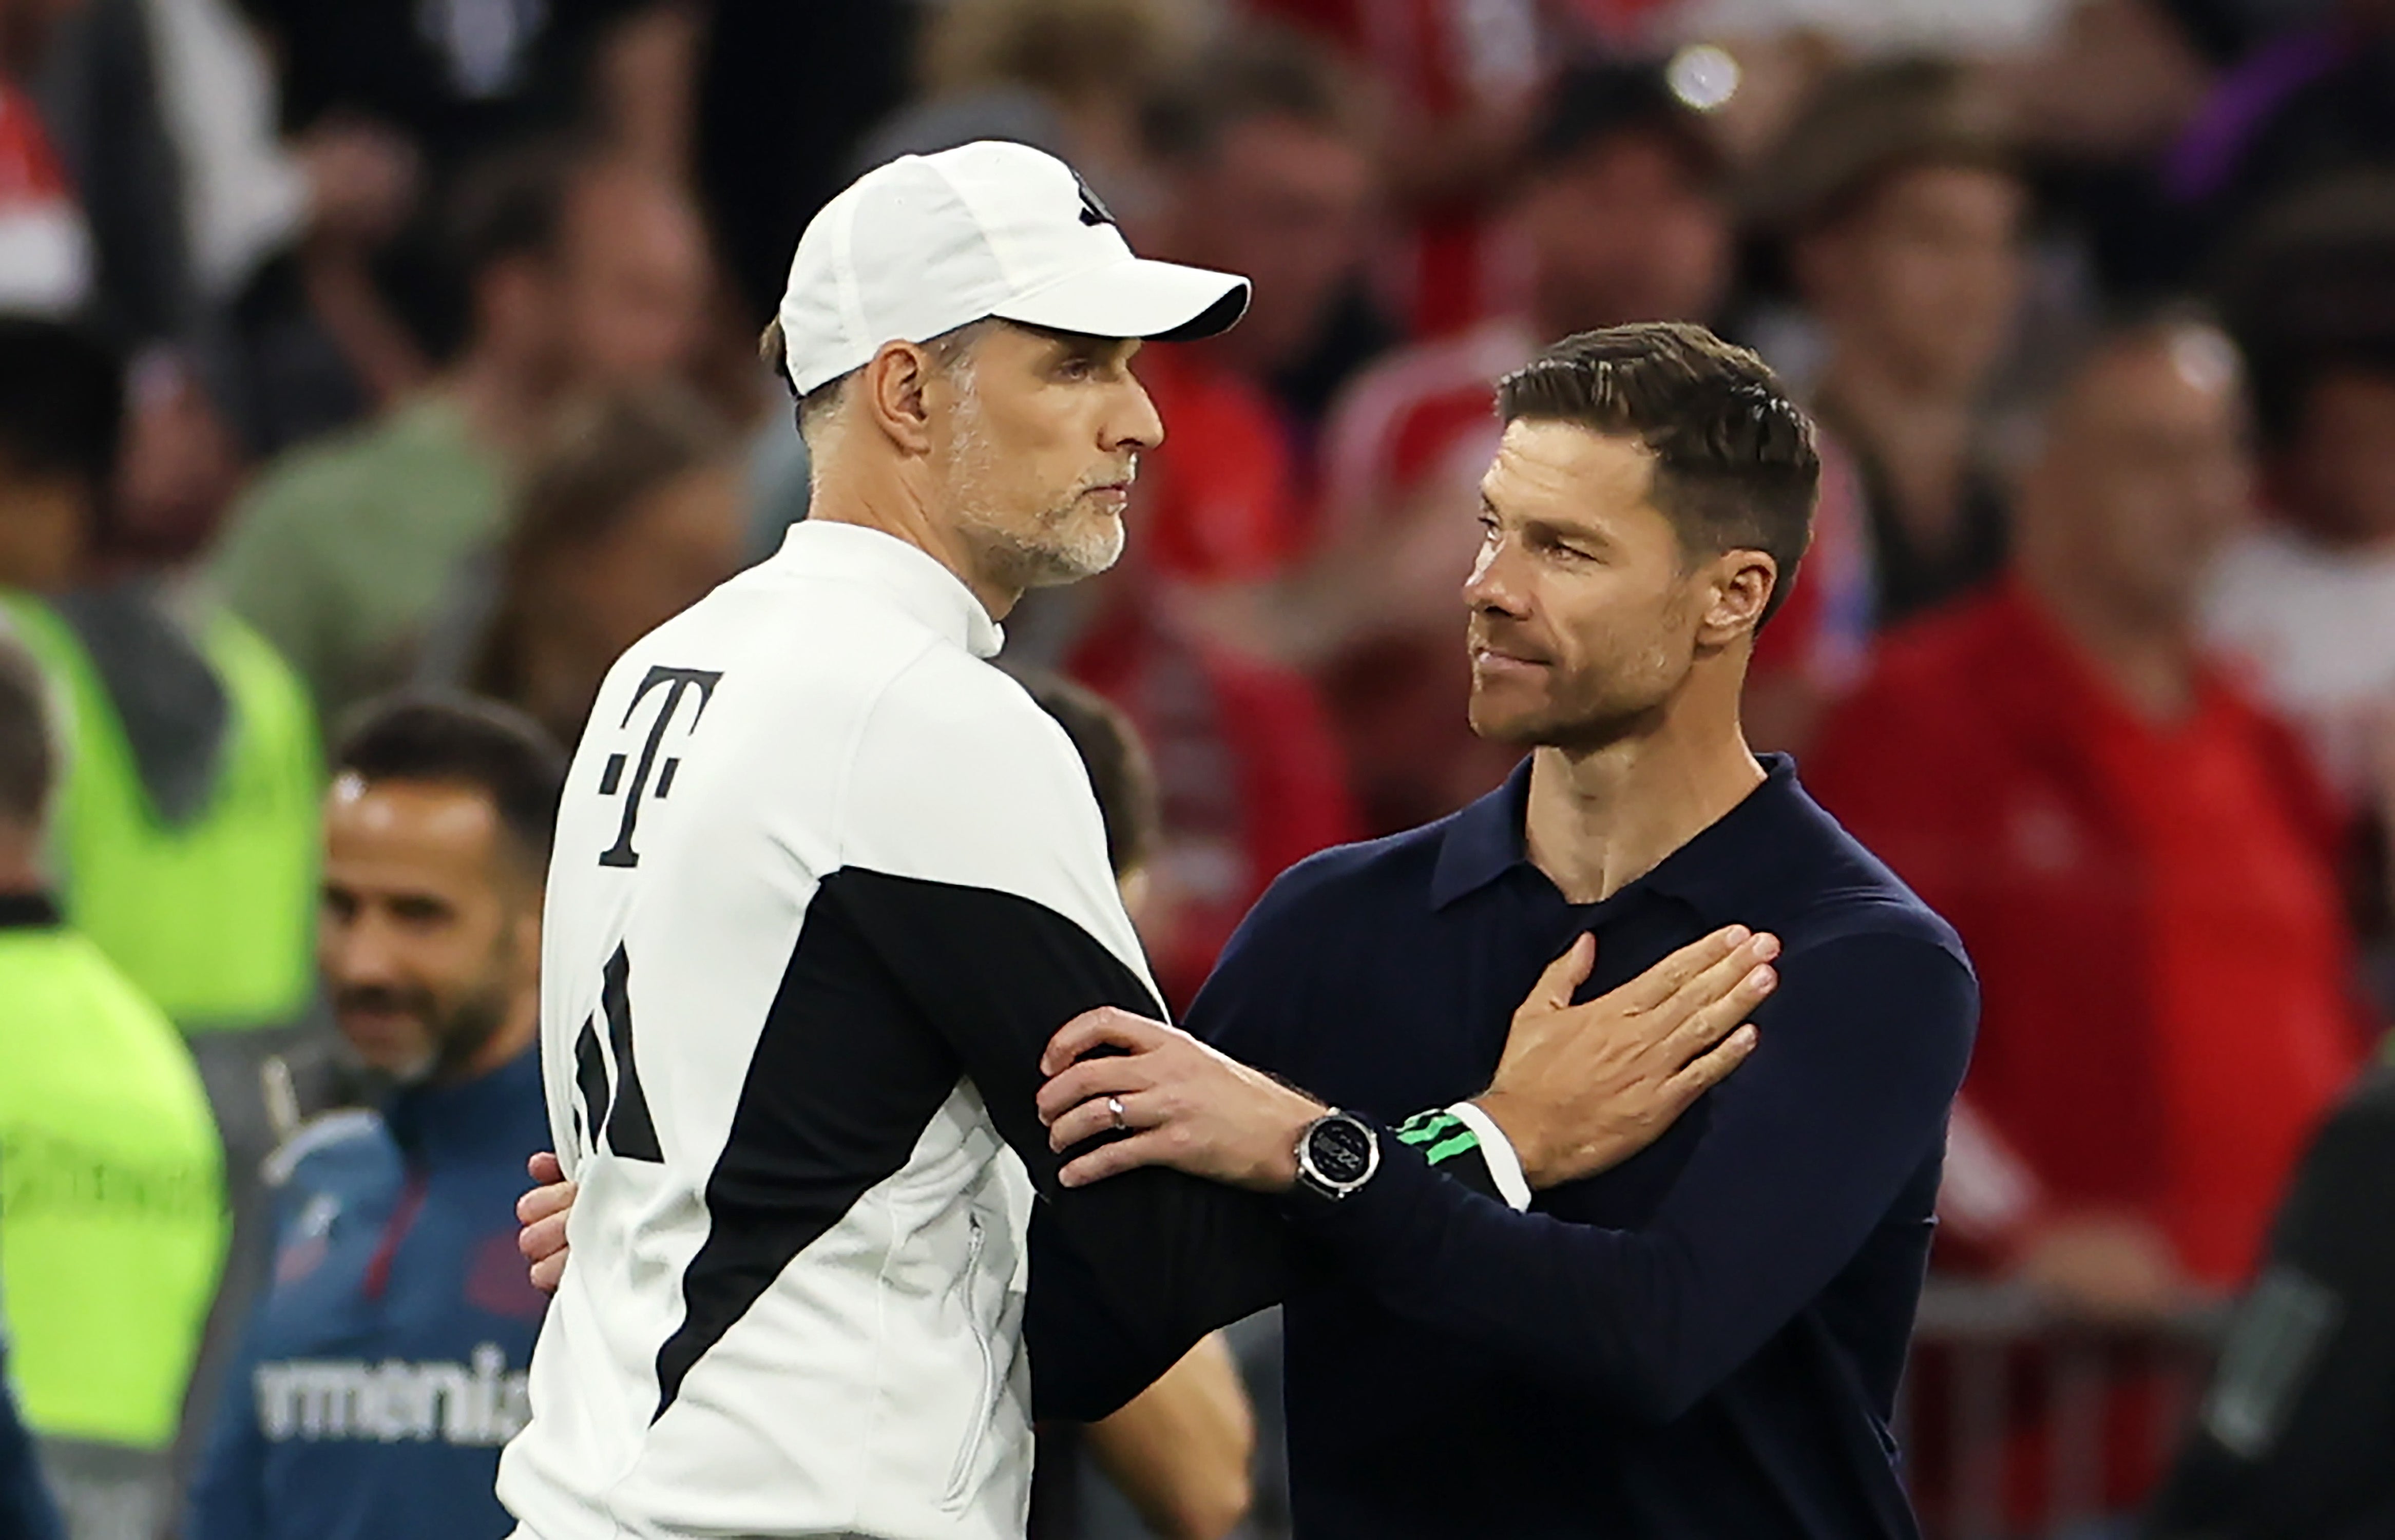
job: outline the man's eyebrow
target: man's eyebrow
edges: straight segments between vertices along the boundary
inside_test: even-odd
[[[1546,517],[1534,517],[1524,520],[1523,532],[1538,539],[1554,542],[1564,542],[1611,548],[1615,544],[1613,537],[1601,525]]]

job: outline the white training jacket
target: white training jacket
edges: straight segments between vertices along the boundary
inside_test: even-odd
[[[1204,1332],[1277,1296],[1278,1228],[1263,1201],[1158,1170],[1062,1193],[1033,1104],[1040,1047],[1065,1020],[1101,1003],[1161,1014],[1112,876],[1090,783],[1066,736],[990,659],[1001,633],[964,585],[918,547],[861,526],[805,521],[774,555],[637,643],[610,671],[569,773],[549,881],[543,949],[542,1048],[553,1139],[580,1195],[568,1225],[572,1257],[533,1356],[530,1426],[505,1449],[496,1490],[531,1540],[838,1535],[902,1540],[1020,1540],[1027,1504],[1032,1378],[1022,1339],[1035,1185],[1042,1193],[1042,1298],[1062,1324],[1040,1352],[1042,1412],[1095,1416],[1119,1403]]]

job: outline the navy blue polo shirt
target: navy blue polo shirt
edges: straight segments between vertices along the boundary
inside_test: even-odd
[[[1514,1012],[1546,965],[1584,930],[1598,940],[1585,999],[1617,987],[1683,945],[1733,922],[1781,938],[1780,987],[1755,1014],[1761,1043],[1750,1060],[1648,1149],[1608,1173],[1542,1192],[1524,1214],[1431,1169],[1420,1150],[1383,1134],[1381,1170],[1343,1204],[1292,1198],[1296,1228],[1328,1265],[1285,1308],[1291,1494],[1298,1540],[1457,1536],[1859,1540],[1916,1535],[1888,1427],[1929,1247],[1946,1121],[1977,1023],[1977,985],[1956,935],[1802,791],[1789,759],[1773,757],[1758,789],[1646,875],[1599,904],[1574,906],[1524,856],[1528,762],[1499,792],[1425,829],[1317,856],[1282,876],[1247,918],[1189,1015],[1191,1031],[1330,1101],[1388,1123],[1478,1094],[1494,1075]]]

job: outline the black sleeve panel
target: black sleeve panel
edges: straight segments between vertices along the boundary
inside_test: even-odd
[[[1110,1413],[1169,1367],[1207,1333],[1280,1299],[1288,1278],[1285,1233],[1269,1199],[1160,1168],[1141,1169],[1085,1189],[1065,1190],[1036,1109],[1041,1053],[1059,1027],[1084,1011],[1109,1005],[1159,1019],[1164,1012],[1138,975],[1086,930],[1057,912],[1016,894],[846,868],[826,878],[814,903],[836,905],[853,923],[923,1018],[962,1061],[999,1133],[1026,1164],[1042,1202],[1035,1231],[1030,1338],[1036,1387],[1046,1393],[1041,1414],[1087,1419]],[[1086,1352],[1065,1337],[1083,1333],[1108,1337],[1104,1353]]]
[[[867,1191],[903,1168],[922,1131],[956,1086],[959,1060],[908,1008],[902,990],[845,912],[819,898],[810,906],[752,1054],[725,1143],[703,1191],[709,1220],[707,1237],[683,1274],[684,1320],[658,1353],[659,1416],[674,1402],[688,1372],[757,1301],[796,1257],[837,1224]]]
[[[2373,1075],[2325,1126],[2302,1165],[2274,1229],[2270,1258],[2257,1285],[2240,1309],[2197,1424],[2147,1526],[2151,1540],[2395,1540],[2395,1071]]]

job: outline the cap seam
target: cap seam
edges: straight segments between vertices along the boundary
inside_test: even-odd
[[[842,339],[844,355],[853,356],[865,349],[868,328],[855,270],[854,251],[854,225],[857,201],[853,199],[840,211],[834,249],[834,275],[840,301],[842,325],[847,334]]]

